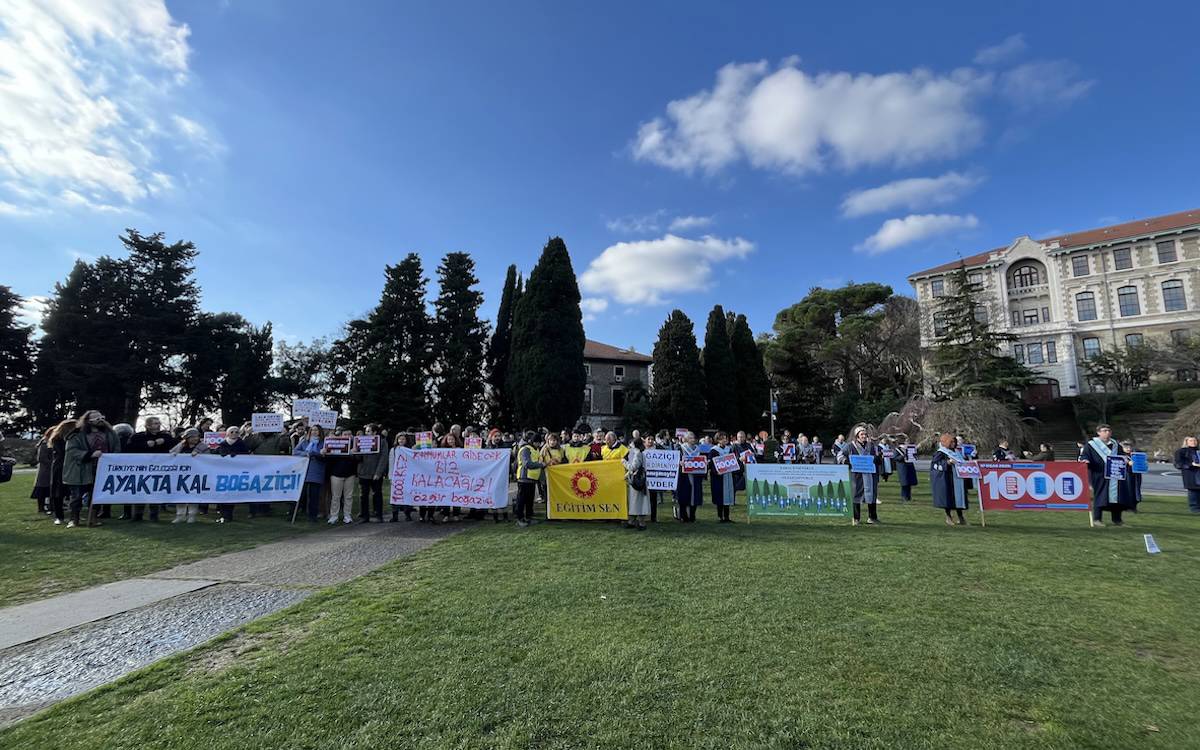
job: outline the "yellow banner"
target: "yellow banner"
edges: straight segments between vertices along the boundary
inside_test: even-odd
[[[628,515],[625,470],[620,460],[610,460],[552,466],[547,469],[547,478],[549,498],[547,513],[549,519],[626,519]]]

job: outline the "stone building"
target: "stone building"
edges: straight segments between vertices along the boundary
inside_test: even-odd
[[[625,389],[632,381],[640,381],[648,390],[652,385],[652,358],[631,349],[624,349],[587,339],[584,350],[586,381],[583,397],[582,419],[593,427],[606,429],[620,427],[625,400]]]
[[[982,284],[987,308],[981,310],[994,330],[1007,331],[1019,337],[1011,346],[1013,356],[1041,375],[1037,384],[1024,395],[1031,404],[1093,391],[1081,362],[1101,352],[1154,340],[1165,342],[1194,334],[1200,322],[1200,209],[1035,240],[1023,235],[1007,245],[909,275],[922,311],[921,347],[932,346],[941,322],[934,313],[937,298],[946,292],[953,272],[964,262],[970,279]],[[1178,380],[1196,380],[1196,371],[1180,370],[1171,375]]]

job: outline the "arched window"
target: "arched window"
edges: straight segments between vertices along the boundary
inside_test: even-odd
[[[1180,280],[1169,280],[1162,283],[1162,291],[1164,306],[1164,310],[1168,312],[1187,310],[1187,305],[1185,295],[1183,282]]]
[[[1084,292],[1076,294],[1076,301],[1077,319],[1080,321],[1089,321],[1097,319],[1097,310],[1095,302],[1095,296],[1093,292]]]
[[[1119,308],[1119,312],[1122,317],[1135,316],[1140,314],[1140,305],[1136,287],[1132,286],[1127,286],[1117,289]]]
[[[1041,283],[1040,273],[1037,267],[1030,265],[1024,265],[1014,270],[1013,275],[1013,282],[1015,287],[1020,288],[1035,286]]]

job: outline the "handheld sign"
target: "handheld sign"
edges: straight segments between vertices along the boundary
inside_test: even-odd
[[[1127,466],[1126,457],[1122,456],[1108,456],[1106,459],[1105,474],[1105,478],[1109,480],[1124,481],[1127,477]]]
[[[707,470],[707,457],[703,456],[695,456],[697,457],[684,458],[682,464],[684,474],[705,474]]]
[[[672,491],[676,489],[680,462],[680,452],[676,450],[658,449],[649,449],[643,453],[646,475],[647,489],[653,491]]]
[[[675,429],[675,435],[676,439],[682,441],[686,436],[689,431],[685,428],[680,427]]]
[[[1131,463],[1131,469],[1133,473],[1148,473],[1149,469],[1148,462],[1148,455],[1144,452],[1134,452],[1130,455]]]
[[[785,461],[793,461],[796,455],[796,445],[793,443],[784,443],[782,454]]]
[[[751,450],[744,450],[740,455],[741,460],[744,464],[748,464],[757,463],[755,453]]]
[[[311,415],[320,409],[320,402],[314,399],[294,399],[292,407],[293,415],[297,418],[307,416],[311,417]]]
[[[876,466],[874,456],[869,455],[849,454],[851,473],[876,474]]]
[[[270,433],[281,432],[283,429],[283,419],[282,415],[271,413],[253,413],[251,423],[251,431],[254,433]]]
[[[976,456],[976,446],[973,444],[964,443],[961,447],[963,455],[967,460],[974,460]]]
[[[216,450],[225,437],[224,433],[208,431],[203,434],[203,443],[211,450]]]
[[[338,412],[334,410],[319,409],[309,415],[310,424],[322,427],[326,429],[333,429],[336,427]]]
[[[735,454],[731,453],[726,455],[713,458],[713,465],[718,475],[724,475],[739,469],[738,457]]]
[[[417,432],[415,436],[415,447],[418,449],[429,449],[434,447],[434,436],[432,432],[425,431],[427,432]]]
[[[811,444],[811,449],[812,453],[818,460],[822,457],[823,453],[823,444],[819,442],[815,442]]]
[[[955,469],[957,477],[963,479],[981,479],[981,470],[977,461],[969,461],[967,462],[955,463]]]
[[[349,455],[351,451],[352,438],[348,436],[331,436],[324,439],[323,445],[327,453],[334,455]]]
[[[881,449],[881,454],[883,458],[888,459],[892,459],[895,455],[895,451],[890,447],[885,447]]]
[[[354,437],[354,445],[353,452],[357,454],[374,454],[379,452],[380,448],[380,435],[360,435]]]
[[[911,462],[915,462],[917,455],[917,445],[906,445],[905,450],[907,461]]]
[[[464,443],[466,449],[481,449],[483,445],[482,437],[476,436],[465,437]]]

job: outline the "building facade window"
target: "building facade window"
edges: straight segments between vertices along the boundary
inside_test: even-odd
[[[1119,308],[1119,312],[1122,317],[1126,317],[1140,315],[1140,305],[1136,287],[1132,286],[1125,286],[1117,290]]]
[[[1079,321],[1091,321],[1097,319],[1097,310],[1095,302],[1095,296],[1093,292],[1084,292],[1076,294],[1076,305],[1077,317]]]
[[[977,271],[975,272],[969,272],[967,276],[968,283],[974,285],[981,285],[983,282],[983,274]]]
[[[944,296],[944,279],[933,279],[930,283],[931,295],[934,297],[940,297]]]
[[[1173,262],[1177,260],[1177,254],[1176,245],[1174,240],[1160,241],[1156,245],[1158,261],[1160,264],[1165,263]]]
[[[948,329],[947,321],[945,313],[935,313],[932,320],[933,324],[933,332],[935,337],[944,336]]]
[[[1099,355],[1101,352],[1100,338],[1090,337],[1082,340],[1084,359],[1091,359]]]
[[[585,386],[584,391],[582,413],[591,415],[593,406],[593,392],[591,386]]]
[[[974,309],[974,315],[975,321],[981,324],[986,325],[989,319],[988,309],[986,305],[982,304],[977,304]]]
[[[1040,273],[1037,267],[1030,265],[1024,265],[1015,269],[1013,273],[1013,282],[1015,287],[1020,288],[1025,288],[1035,286],[1041,283]]]
[[[1130,333],[1125,335],[1124,339],[1125,341],[1125,345],[1130,348],[1139,347],[1144,343],[1144,336],[1140,333]]]
[[[1030,364],[1043,364],[1043,351],[1041,343],[1029,343],[1026,348],[1027,359]]]
[[[621,382],[624,380],[625,372],[625,367],[621,365],[614,365],[614,382]]]
[[[1090,273],[1089,257],[1085,254],[1079,254],[1071,257],[1072,271],[1074,277],[1088,276]]]
[[[1020,315],[1020,311],[1014,309],[1011,313],[1011,318],[1012,326],[1019,327],[1021,323]]]
[[[612,414],[617,415],[622,415],[624,411],[625,401],[625,394],[623,389],[615,386],[612,390]]]
[[[585,376],[589,378],[591,377],[591,367],[590,363],[584,363]]]
[[[1173,344],[1183,344],[1187,342],[1189,337],[1189,331],[1186,329],[1174,329],[1169,332],[1170,339]]]
[[[1036,325],[1039,321],[1038,309],[1034,308],[1035,309],[1027,309],[1023,311],[1023,325]]]
[[[1169,280],[1162,283],[1162,291],[1164,310],[1168,312],[1187,310],[1187,305],[1184,290],[1183,282],[1180,280]]]
[[[1131,248],[1121,248],[1113,251],[1114,266],[1116,270],[1125,270],[1133,267],[1132,259]]]
[[[1053,341],[1049,341],[1045,343],[1046,359],[1048,363],[1057,363],[1056,343]]]
[[[1050,311],[1049,307],[1042,307],[1041,309],[1042,323],[1050,323]]]
[[[1013,356],[1017,363],[1024,364],[1025,360],[1025,347],[1021,344],[1013,344]]]

